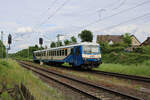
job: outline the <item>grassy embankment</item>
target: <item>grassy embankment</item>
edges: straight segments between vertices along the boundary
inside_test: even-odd
[[[27,71],[27,70],[19,66],[18,63],[12,60],[9,60],[9,63],[6,63],[6,61],[0,59],[0,89],[2,88],[2,84],[6,84],[6,87],[9,88],[13,88],[15,84],[20,84],[22,81],[27,87],[28,88],[29,88],[31,92],[36,98],[36,100],[63,100],[63,97],[61,93],[58,93],[58,91],[50,87],[46,84],[41,81],[37,76],[33,75],[34,74],[30,71]],[[6,100],[13,100],[8,94],[7,92],[6,92],[2,94],[1,97],[6,98],[8,99]]]
[[[101,65],[99,66],[101,67],[95,69],[98,70],[110,72],[120,73],[125,74],[134,75],[141,76],[150,77],[150,60],[146,61],[142,63],[137,65],[133,64],[134,65],[129,64],[131,65],[116,64],[108,63],[104,63]]]
[[[113,52],[108,54],[103,54],[102,56],[103,64],[98,68],[96,69],[99,70],[110,72],[113,72],[125,74],[134,75],[142,76],[146,76],[150,77],[150,54],[146,53],[148,54],[133,53],[129,53],[121,52],[117,53]]]

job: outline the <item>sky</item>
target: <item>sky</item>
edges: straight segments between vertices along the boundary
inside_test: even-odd
[[[41,36],[44,40],[43,46],[49,47],[51,42],[57,40],[56,36],[59,34],[63,35],[60,37],[62,41],[68,39],[72,36],[78,38],[78,34],[85,29],[92,31],[94,36],[94,43],[96,40],[96,35],[121,35],[128,32],[135,36],[142,42],[148,37],[150,37],[150,10],[149,12],[150,6],[150,0],[3,0],[0,4],[0,31],[4,31],[4,42],[7,47],[7,40],[8,34],[11,34],[13,39],[11,46],[11,50],[8,52],[13,53],[28,47],[28,46],[32,46],[39,43],[39,39]],[[77,40],[80,41],[80,39]]]

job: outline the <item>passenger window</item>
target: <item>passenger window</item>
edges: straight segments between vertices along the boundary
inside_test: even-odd
[[[54,56],[56,56],[56,51],[54,51]]]
[[[59,56],[59,50],[57,50],[57,56]]]
[[[64,56],[64,50],[62,50],[62,56]]]
[[[65,49],[65,56],[67,56],[67,49]]]
[[[59,56],[61,56],[61,50],[59,50]]]

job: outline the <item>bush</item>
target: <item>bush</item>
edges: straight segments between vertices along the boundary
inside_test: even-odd
[[[116,53],[120,52],[124,52],[124,50],[127,46],[127,45],[123,43],[119,43],[111,45],[110,45],[107,43],[100,43],[102,53],[105,54],[107,53],[118,52]]]
[[[150,55],[150,46],[143,46],[139,48],[135,48],[134,51],[136,53],[146,54]]]
[[[130,53],[117,53],[113,52],[109,54],[106,54],[102,56],[103,62],[108,63],[113,63],[118,64],[116,63],[121,64],[129,64],[127,65],[132,64],[139,64],[145,62],[145,60],[150,60],[150,55],[144,54]]]

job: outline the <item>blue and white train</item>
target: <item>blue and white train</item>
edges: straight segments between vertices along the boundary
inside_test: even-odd
[[[81,67],[86,69],[90,69],[98,67],[101,63],[102,65],[101,52],[100,45],[96,43],[86,42],[82,42],[84,43],[81,43],[73,45],[65,46],[54,48],[46,49],[44,50],[34,51],[33,57],[35,62],[39,62],[41,61],[45,63],[52,64],[59,64],[68,63],[73,66],[77,67]]]

